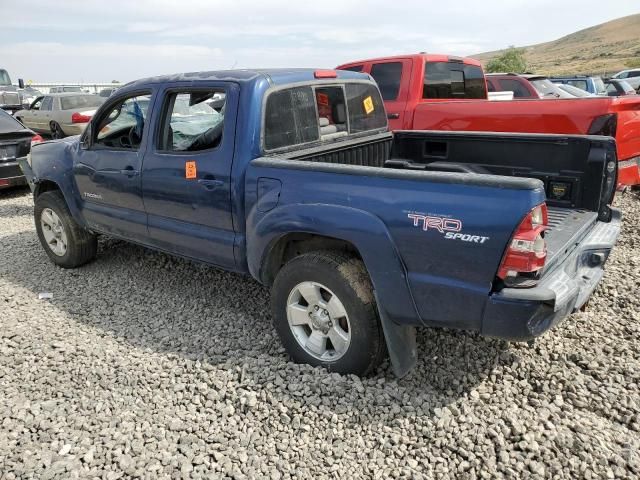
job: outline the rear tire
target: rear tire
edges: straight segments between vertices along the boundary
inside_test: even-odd
[[[76,268],[94,259],[97,252],[97,237],[79,226],[73,218],[60,191],[48,191],[38,196],[35,202],[35,221],[38,237],[46,253],[53,262],[63,268]]]
[[[383,331],[377,312],[371,283],[363,262],[357,258],[342,253],[326,251],[307,253],[294,258],[284,265],[276,276],[271,295],[271,303],[275,327],[287,352],[295,362],[324,367],[330,371],[346,374],[367,375],[380,365],[386,351]]]

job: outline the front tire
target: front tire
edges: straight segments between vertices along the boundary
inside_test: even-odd
[[[60,191],[48,191],[38,196],[35,202],[35,223],[38,237],[46,253],[53,262],[63,268],[76,268],[94,259],[97,252],[97,237],[79,226],[73,218]]]
[[[312,252],[296,257],[283,266],[277,275],[272,289],[271,302],[275,327],[287,352],[295,362],[324,367],[330,371],[346,374],[367,375],[379,366],[385,353],[384,335],[377,313],[371,283],[363,262],[352,256],[337,252]]]

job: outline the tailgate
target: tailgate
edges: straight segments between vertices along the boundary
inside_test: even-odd
[[[597,213],[582,209],[573,209],[553,207],[548,207],[548,218],[549,226],[545,233],[545,239],[547,247],[547,260],[545,264],[545,271],[551,271],[557,263],[561,263],[593,228],[597,220]]]

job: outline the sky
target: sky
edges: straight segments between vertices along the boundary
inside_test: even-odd
[[[0,68],[7,69],[15,82],[18,77],[35,82],[94,82],[127,81],[153,75],[191,71],[259,67],[331,67],[358,59],[423,51],[456,55],[466,55],[503,48],[513,44],[520,46],[553,40],[569,33],[620,17],[640,12],[638,0],[584,0],[578,1],[520,0],[499,1],[461,0],[454,1],[410,0],[403,1],[355,0],[293,1],[273,0],[252,1],[180,0],[78,0],[31,0],[27,2],[0,0],[2,27],[0,31]]]

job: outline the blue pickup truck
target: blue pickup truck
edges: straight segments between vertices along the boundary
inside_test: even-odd
[[[122,87],[99,108],[82,136],[41,143],[21,163],[34,193],[36,229],[43,248],[54,263],[65,268],[79,267],[96,257],[98,235],[107,235],[251,276],[271,288],[272,322],[292,359],[335,371],[367,375],[388,352],[397,375],[407,374],[416,359],[415,326],[435,326],[479,331],[482,335],[522,341],[537,337],[584,304],[603,274],[603,267],[620,231],[620,213],[610,207],[616,184],[616,147],[609,137],[410,131],[389,132],[384,105],[377,87],[369,75],[346,71],[293,69],[203,72],[139,80]]]

